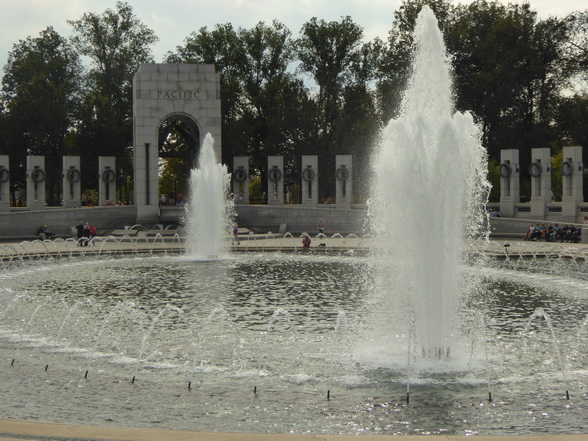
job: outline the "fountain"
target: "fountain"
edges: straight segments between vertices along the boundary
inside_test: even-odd
[[[191,195],[186,217],[187,243],[188,255],[193,258],[204,259],[217,259],[227,251],[222,242],[226,239],[230,221],[233,216],[233,205],[231,199],[227,197],[231,178],[225,166],[216,162],[213,146],[214,141],[211,135],[207,133],[202,146],[198,161],[198,167],[191,172],[190,191]]]
[[[442,37],[435,17],[428,6],[424,6],[417,19],[415,33],[415,51],[412,77],[404,95],[400,117],[390,122],[384,131],[382,142],[375,156],[372,198],[370,202],[370,215],[375,236],[374,247],[378,256],[386,256],[379,274],[386,278],[380,283],[398,296],[394,309],[409,304],[405,316],[409,320],[415,313],[417,345],[427,357],[444,358],[449,355],[454,317],[460,290],[460,273],[464,240],[483,239],[485,189],[488,185],[484,176],[487,169],[485,151],[479,141],[478,130],[470,114],[454,113],[452,97],[451,72]],[[401,326],[408,329],[408,320]]]
[[[420,52],[431,42],[437,42],[426,74],[416,69],[400,118],[388,126],[378,155],[390,168],[376,168],[376,178],[391,192],[376,188],[370,209],[376,243],[373,255],[358,253],[276,253],[271,250],[293,235],[272,238],[278,245],[264,249],[247,241],[244,252],[222,260],[223,210],[222,191],[203,209],[210,194],[196,195],[203,178],[222,190],[227,173],[212,159],[209,136],[203,148],[189,213],[204,212],[215,218],[204,223],[210,234],[197,229],[200,220],[189,220],[196,239],[214,237],[203,251],[189,245],[188,258],[171,250],[163,255],[123,255],[133,242],[116,243],[112,256],[88,251],[79,256],[53,256],[44,244],[0,247],[0,412],[6,418],[67,423],[211,431],[375,435],[387,434],[496,435],[568,434],[586,432],[586,394],[588,390],[588,304],[588,254],[563,249],[558,256],[512,246],[509,252],[486,242],[482,229],[485,183],[480,174],[485,165],[470,116],[451,113],[450,95],[437,81],[449,87],[449,74],[432,14],[426,8],[419,18]],[[427,87],[431,113],[415,89]],[[404,152],[401,145],[414,145],[414,150]],[[213,177],[207,175],[210,167],[220,172]],[[344,240],[335,234],[328,242]]]

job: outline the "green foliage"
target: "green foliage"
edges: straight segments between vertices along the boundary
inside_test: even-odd
[[[552,181],[551,185],[553,196],[556,201],[561,201],[563,192],[563,185],[561,169],[563,161],[563,151],[559,151],[558,153],[554,155],[551,159],[551,177]]]
[[[261,175],[256,175],[249,179],[249,197],[251,201],[255,201],[261,204],[263,196],[263,189]]]
[[[488,162],[488,174],[487,178],[491,186],[489,197],[489,202],[500,202],[500,179],[501,179],[499,171],[500,167],[500,164],[497,160],[490,158]]]
[[[117,1],[115,10],[106,9],[103,14],[85,13],[80,20],[68,20],[74,33],[70,40],[79,54],[89,58],[91,65],[86,77],[87,87],[84,91],[83,104],[79,115],[77,145],[82,161],[84,184],[90,186],[97,186],[95,169],[98,156],[117,156],[117,175],[124,178],[132,176],[132,89],[133,77],[140,64],[152,61],[150,46],[159,40],[157,36],[134,15],[130,4]]]
[[[40,33],[39,37],[22,40],[13,47],[4,70],[1,98],[5,112],[3,116],[3,131],[0,137],[8,139],[6,153],[10,154],[13,165],[11,177],[14,186],[24,188],[25,178],[24,164],[26,155],[44,155],[46,163],[46,177],[47,201],[51,206],[59,202],[59,186],[61,179],[61,157],[65,152],[65,139],[75,122],[75,114],[79,101],[80,62],[77,54],[73,49],[53,28],[49,27]]]
[[[313,17],[305,23],[297,37],[281,22],[258,23],[252,29],[235,28],[229,23],[196,30],[166,58],[169,63],[213,63],[220,74],[224,163],[231,164],[233,156],[249,156],[255,183],[250,195],[260,198],[266,185],[267,155],[283,155],[285,184],[294,190],[300,182],[300,155],[319,154],[320,199],[334,195],[334,155],[351,154],[354,158],[354,193],[357,200],[365,200],[369,194],[370,155],[385,123],[399,114],[403,91],[410,74],[414,22],[424,4],[432,8],[441,27],[454,68],[456,110],[470,110],[481,127],[483,143],[489,154],[489,172],[493,187],[490,200],[498,200],[497,162],[502,148],[519,148],[521,164],[529,163],[531,148],[588,144],[588,99],[585,93],[563,93],[588,79],[588,10],[562,18],[539,19],[528,3],[516,4],[483,0],[454,5],[450,0],[403,0],[393,19],[387,40],[364,41],[363,30],[349,16],[330,22]],[[158,37],[137,18],[127,3],[117,2],[114,9],[106,9],[103,14],[86,13],[78,20],[68,21],[74,33],[69,44],[51,28],[14,46],[4,70],[0,108],[0,149],[11,156],[11,173],[18,185],[24,183],[24,159],[27,153],[44,154],[49,162],[47,170],[57,173],[61,154],[81,154],[84,189],[98,186],[95,173],[98,155],[115,155],[121,183],[132,180],[132,79],[140,64],[152,61],[151,48]],[[162,193],[186,192],[188,176],[201,136],[186,120],[174,119],[162,123],[159,151],[164,159],[160,174]],[[56,199],[60,186],[57,174],[48,180],[50,194]],[[530,195],[530,184],[524,166],[521,194]],[[78,57],[90,59],[89,70],[82,75]]]

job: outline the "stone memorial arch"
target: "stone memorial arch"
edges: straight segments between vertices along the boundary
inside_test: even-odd
[[[220,76],[215,71],[214,64],[141,64],[134,77],[133,86],[134,99],[133,104],[134,130],[134,193],[137,210],[137,222],[146,224],[159,222],[159,168],[160,150],[162,146],[161,131],[162,127],[167,121],[174,120],[181,122],[194,139],[194,162],[206,134],[210,132],[215,142],[214,146],[217,162],[221,162],[221,119]]]

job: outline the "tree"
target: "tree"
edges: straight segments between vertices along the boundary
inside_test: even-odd
[[[228,151],[232,155],[246,155],[245,147],[247,138],[245,135],[247,128],[240,124],[241,111],[240,106],[242,98],[242,82],[239,74],[246,62],[242,46],[237,33],[231,24],[219,24],[210,32],[206,26],[201,28],[187,37],[183,46],[178,46],[175,53],[167,53],[166,62],[171,63],[197,63],[214,64],[216,70],[220,75],[221,102],[223,145],[223,162],[227,162],[231,157],[226,155]]]
[[[297,48],[301,71],[311,76],[319,87],[315,99],[318,114],[316,143],[313,147],[314,153],[319,155],[319,172],[323,177],[320,181],[319,197],[323,199],[334,195],[334,155],[348,153],[353,150],[357,153],[367,153],[365,147],[371,144],[366,138],[359,151],[351,147],[354,143],[352,133],[367,134],[360,128],[368,120],[374,117],[373,106],[373,97],[369,89],[370,82],[374,79],[374,69],[379,59],[383,44],[378,40],[371,43],[362,43],[363,31],[349,16],[343,18],[338,22],[327,22],[313,18],[302,26],[301,35],[297,41]]]
[[[387,45],[382,47],[382,53],[375,67],[375,75],[378,80],[376,88],[379,110],[383,124],[399,115],[403,92],[407,86],[407,82],[410,77],[412,65],[414,42],[413,35],[417,17],[424,5],[428,5],[434,13],[442,31],[454,11],[448,0],[403,0],[401,5],[394,15],[393,23],[388,35]]]
[[[564,53],[564,58],[569,64],[570,69],[576,74],[579,82],[585,87],[588,80],[588,11],[572,13],[567,18],[570,28],[570,36],[565,46]]]
[[[587,147],[588,145],[588,93],[581,94],[579,93],[572,96],[561,98],[558,108],[556,121],[558,133],[560,134],[560,147],[577,145]]]
[[[305,149],[308,144],[315,112],[302,83],[288,69],[294,58],[293,45],[290,31],[277,20],[270,25],[261,22],[251,29],[234,29],[231,24],[217,25],[213,31],[203,28],[186,39],[185,46],[177,48],[177,52],[168,56],[169,62],[214,63],[221,78],[221,95],[223,123],[223,161],[231,164],[233,155],[249,155],[254,173],[261,173],[267,167],[267,155],[281,155],[290,157]],[[292,167],[287,160],[286,167],[290,171]]]
[[[78,145],[83,161],[88,170],[83,176],[91,178],[83,183],[87,187],[95,186],[96,174],[88,171],[95,170],[98,155],[116,156],[120,177],[132,176],[132,89],[133,77],[140,64],[152,61],[150,46],[159,40],[152,31],[134,15],[130,4],[117,1],[115,10],[107,9],[101,16],[94,13],[85,13],[80,20],[68,21],[73,29],[72,43],[80,54],[90,59],[91,65],[87,79],[87,86],[80,118]]]
[[[317,100],[321,113],[321,134],[327,141],[331,133],[332,126],[339,113],[341,92],[346,84],[350,82],[352,75],[351,68],[358,59],[363,33],[361,27],[354,23],[350,16],[342,18],[340,22],[326,22],[315,17],[303,25],[300,37],[297,41],[298,55],[301,71],[311,75],[319,87]],[[324,146],[328,148],[328,143]]]
[[[9,141],[7,146],[11,159],[11,178],[14,184],[24,188],[25,178],[24,169],[26,155],[44,155],[46,163],[46,186],[49,205],[58,203],[61,180],[61,157],[65,152],[66,139],[74,124],[74,118],[79,102],[79,86],[81,66],[78,56],[70,45],[52,27],[48,27],[36,38],[29,38],[14,45],[4,69],[5,74],[2,81],[2,101],[4,110],[3,133]]]
[[[455,19],[446,35],[447,46],[453,57],[457,103],[458,110],[471,110],[482,128],[482,138],[490,156],[498,160],[501,148],[517,148],[521,150],[521,162],[528,162],[532,147],[549,147],[555,140],[557,135],[553,130],[554,111],[559,93],[565,84],[566,76],[561,58],[563,45],[569,33],[565,21],[554,19],[538,21],[537,15],[527,3],[516,5],[479,0],[466,6],[459,6],[456,11]]]

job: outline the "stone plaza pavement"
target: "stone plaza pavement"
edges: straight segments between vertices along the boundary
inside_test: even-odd
[[[182,431],[155,429],[73,425],[0,419],[0,441],[15,441],[19,440],[40,441],[54,441],[58,440],[71,441],[128,441],[282,441],[328,440],[336,441],[376,441],[397,440],[399,436],[385,436],[302,434],[240,433]],[[182,253],[186,245],[178,239],[146,238],[136,240],[120,239],[98,240],[95,246],[80,247],[70,240],[19,242],[0,243],[0,260],[41,257],[74,257],[78,255],[97,256],[142,254],[147,253],[160,254],[169,252]],[[562,255],[581,258],[588,258],[588,244],[531,242],[519,240],[491,240],[485,248],[488,253],[498,255],[512,254],[527,255]],[[278,238],[264,235],[250,236],[242,237],[239,245],[231,245],[232,250],[257,252],[270,251],[303,251],[299,237]],[[314,238],[310,252],[347,251],[367,248],[370,240],[357,237],[328,237],[326,238]],[[503,441],[515,439],[522,441],[588,441],[588,435],[552,435],[546,434],[529,436],[475,436],[477,441]],[[430,435],[428,436],[400,436],[404,440],[430,439],[451,441],[465,440],[467,436]],[[228,238],[227,245],[231,244]]]
[[[157,429],[144,429],[109,427],[100,427],[43,423],[0,419],[0,441],[15,441],[19,440],[38,441],[176,441],[319,441],[398,441],[398,439],[410,441],[417,440],[462,441],[470,437],[445,435],[399,436],[375,435],[376,436],[352,435],[294,434],[206,432],[165,430]],[[588,435],[534,435],[530,436],[475,436],[476,441],[505,441],[515,439],[519,441],[588,441]]]

